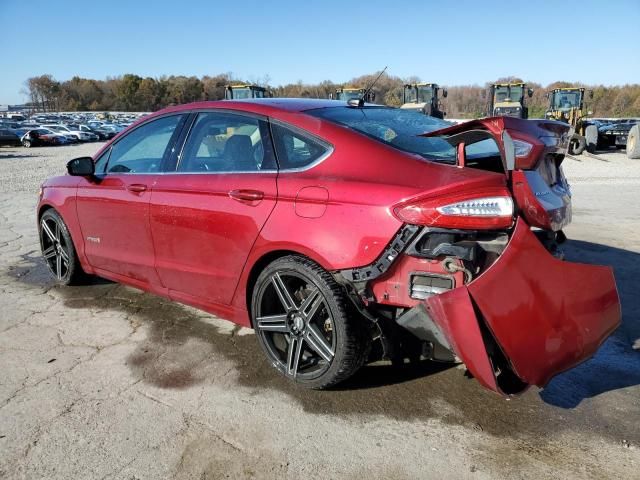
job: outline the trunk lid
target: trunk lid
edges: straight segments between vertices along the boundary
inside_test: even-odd
[[[442,137],[456,148],[458,166],[494,171],[501,170],[507,178],[507,182],[519,211],[530,225],[547,230],[558,231],[571,222],[571,192],[561,165],[568,148],[571,129],[568,125],[560,122],[545,120],[525,120],[508,117],[493,117],[466,122],[424,134],[423,136]],[[476,147],[489,138],[494,139],[498,151],[483,150]]]

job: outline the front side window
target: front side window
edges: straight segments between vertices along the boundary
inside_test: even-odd
[[[331,147],[300,132],[295,131],[280,124],[275,123],[271,125],[275,147],[279,165],[281,169],[296,169],[305,168],[319,159],[324,155],[329,152]]]
[[[112,146],[110,155],[106,169],[106,173],[152,173],[161,171],[163,161],[170,152],[171,140],[183,115],[173,115],[154,120],[137,128],[125,136]]]
[[[199,114],[191,130],[180,161],[177,168],[177,172],[194,173],[255,172],[276,170],[276,164],[268,134],[268,124],[263,120],[247,116],[224,112],[208,112]]]

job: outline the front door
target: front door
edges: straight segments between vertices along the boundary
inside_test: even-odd
[[[96,177],[92,179],[83,178],[78,186],[77,199],[77,210],[85,247],[86,257],[91,266],[145,283],[158,284],[159,280],[155,271],[153,245],[149,224],[149,203],[153,186],[171,155],[173,143],[177,136],[183,115],[171,115],[149,121],[128,133],[111,146],[96,162]]]
[[[275,205],[277,193],[276,186],[277,169],[266,120],[258,117],[218,111],[198,113],[174,173],[162,175],[155,183],[151,198],[150,221],[156,255],[156,268],[163,284],[181,298],[189,298],[206,303],[229,304],[249,253],[255,240]]]

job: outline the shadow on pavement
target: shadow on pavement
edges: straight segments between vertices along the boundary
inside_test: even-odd
[[[240,335],[234,325],[217,321],[207,314],[118,284],[105,282],[82,287],[55,287],[38,252],[31,252],[6,273],[23,284],[42,288],[70,309],[80,309],[98,319],[102,311],[121,312],[133,327],[145,327],[146,338],[135,343],[133,352],[123,359],[134,376],[156,387],[170,389],[188,389],[198,385],[217,385],[223,388],[243,387],[248,396],[277,391],[298,402],[307,413],[341,415],[380,415],[401,421],[437,419],[445,423],[481,430],[496,436],[538,438],[544,444],[548,435],[566,430],[584,430],[586,423],[594,433],[619,441],[623,438],[640,444],[640,430],[626,419],[639,415],[633,400],[629,398],[618,408],[612,408],[610,398],[600,398],[597,408],[582,400],[606,392],[640,384],[640,353],[632,350],[629,338],[638,328],[638,301],[633,295],[633,280],[640,270],[639,254],[595,244],[572,241],[567,247],[570,260],[623,266],[616,273],[623,302],[624,324],[591,361],[556,378],[539,394],[535,388],[516,398],[506,399],[482,388],[476,381],[465,378],[464,369],[426,362],[398,367],[380,363],[365,366],[348,382],[333,390],[316,391],[299,388],[270,367],[253,335]]]

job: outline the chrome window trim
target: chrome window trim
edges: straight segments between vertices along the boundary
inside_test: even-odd
[[[100,178],[116,175],[216,175],[243,174],[274,174],[297,173],[304,172],[315,167],[332,155],[335,150],[334,146],[326,140],[310,132],[301,128],[279,120],[260,114],[232,109],[217,108],[213,109],[209,108],[204,108],[177,112],[171,112],[165,115],[152,118],[137,126],[132,131],[154,120],[173,115],[187,115],[192,113],[196,114],[196,116],[189,126],[189,129],[181,145],[174,170],[169,171],[151,172],[106,172],[101,175],[96,175]],[[190,172],[181,172],[177,170],[193,127],[197,121],[197,114],[201,113],[226,113],[253,118],[258,120],[267,121],[271,130],[271,124],[275,124],[293,131],[303,137],[308,137],[326,148],[326,152],[309,164],[303,167],[252,171]],[[110,151],[116,142],[110,145]],[[277,154],[273,145],[274,151],[277,161]],[[273,143],[273,138],[268,139]]]

